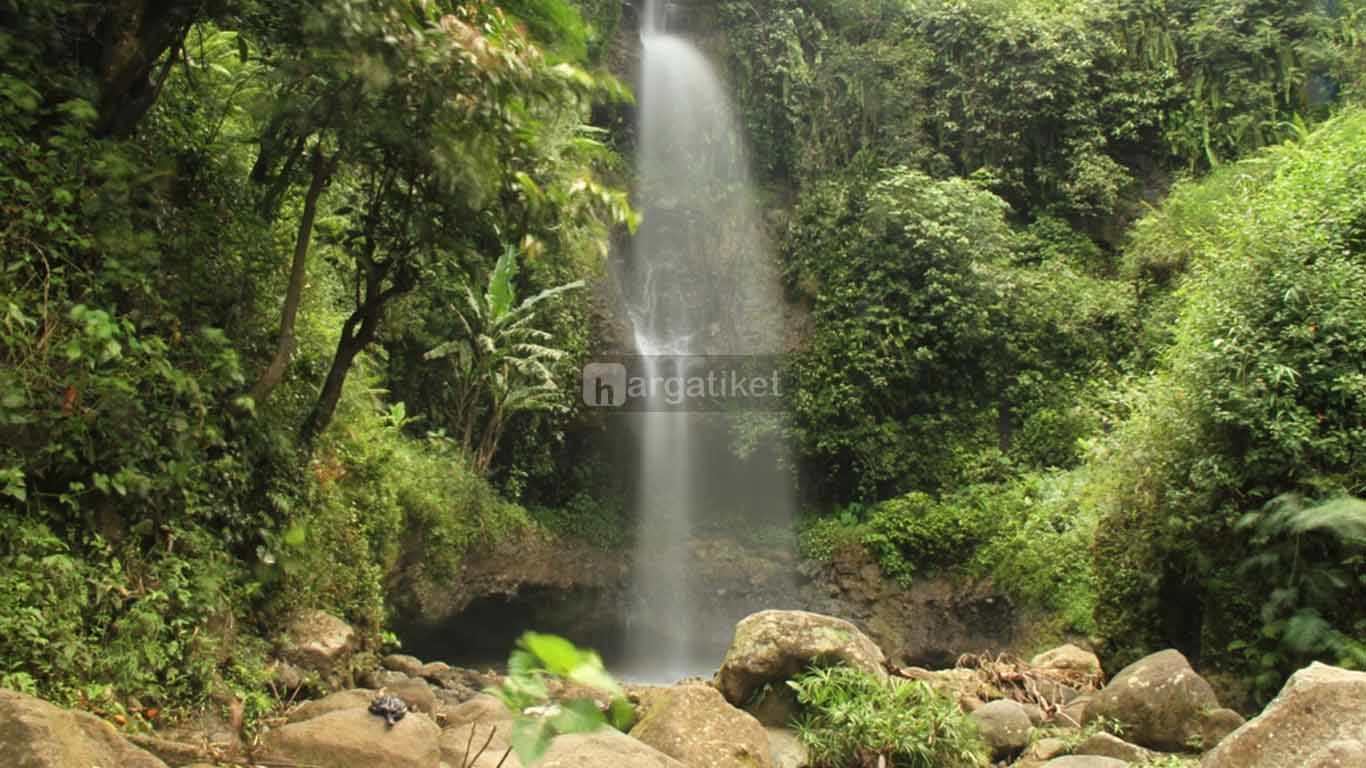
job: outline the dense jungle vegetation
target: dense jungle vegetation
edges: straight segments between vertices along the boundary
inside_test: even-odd
[[[268,638],[283,616],[302,606],[330,609],[382,643],[400,597],[399,574],[418,561],[429,579],[449,575],[470,548],[533,528],[618,544],[631,534],[597,417],[578,406],[575,373],[602,341],[597,285],[613,239],[627,237],[639,218],[628,201],[631,10],[605,0],[81,2],[77,0],[0,1],[0,685],[103,711],[130,697],[188,708],[226,691],[263,707]],[[716,10],[692,30],[725,70],[743,116],[789,299],[803,318],[789,361],[788,437],[805,508],[799,541],[808,558],[865,546],[894,579],[942,571],[989,577],[1016,601],[1100,641],[1110,664],[1170,645],[1264,696],[1308,658],[1366,668],[1366,458],[1366,5],[1358,0],[701,0]]]

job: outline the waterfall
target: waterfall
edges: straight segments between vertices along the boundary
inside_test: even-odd
[[[760,226],[742,137],[726,93],[708,60],[687,39],[669,32],[670,5],[650,0],[641,22],[641,65],[638,86],[638,127],[636,205],[645,217],[618,272],[644,374],[649,378],[697,364],[698,356],[773,354],[781,348],[781,301],[776,272]],[[717,600],[731,591],[713,586],[693,550],[701,528],[734,536],[761,522],[791,529],[791,484],[780,466],[781,446],[771,446],[760,459],[741,463],[730,451],[735,417],[684,410],[629,415],[638,448],[639,466],[634,503],[638,526],[633,574],[634,602],[628,621],[626,676],[663,681],[708,672],[719,661],[736,618],[765,606],[743,597]]]

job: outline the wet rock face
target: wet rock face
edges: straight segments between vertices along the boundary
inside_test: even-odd
[[[837,552],[830,563],[802,562],[801,607],[847,619],[864,629],[894,664],[939,669],[951,667],[962,653],[1001,652],[1010,650],[1026,636],[1025,619],[1017,614],[1011,603],[985,582],[972,582],[931,576],[906,587],[884,577],[874,559],[859,547]]]
[[[837,554],[832,562],[800,562],[788,541],[773,539],[700,534],[677,544],[694,564],[700,586],[697,610],[710,619],[698,628],[699,658],[719,658],[727,646],[734,624],[756,611],[774,607],[801,609],[849,620],[871,638],[894,663],[938,669],[952,667],[961,654],[1010,651],[1028,642],[1028,621],[989,585],[929,576],[906,588],[884,577],[875,561],[859,548]],[[631,567],[624,554],[530,536],[467,556],[454,586],[429,582],[418,564],[406,570],[396,597],[402,615],[396,629],[408,650],[423,658],[441,658],[464,667],[501,663],[522,631],[533,629],[561,634],[582,646],[594,648],[612,666],[625,649],[622,645],[636,596],[630,592]],[[412,657],[388,658],[386,668],[413,676]]]
[[[1274,701],[1259,715],[1224,738],[1202,761],[1202,768],[1353,768],[1366,764],[1366,672],[1351,671],[1315,662],[1291,676]]]
[[[98,766],[129,768],[167,768],[162,761],[125,740],[111,725],[90,714],[64,710],[35,697],[0,689],[0,764],[15,768],[91,768]]]
[[[887,678],[883,653],[872,641],[850,622],[829,616],[801,611],[768,610],[750,615],[736,625],[732,641],[716,677],[717,688],[735,706],[744,706],[764,685],[781,685],[815,662],[840,663],[865,671],[882,681]]]

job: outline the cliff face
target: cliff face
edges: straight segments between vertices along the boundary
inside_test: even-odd
[[[677,544],[688,549],[704,584],[705,604],[698,608],[718,630],[702,640],[722,653],[730,640],[730,628],[745,615],[772,608],[806,610],[847,619],[864,631],[881,647],[890,663],[903,666],[948,667],[963,653],[1027,652],[1040,641],[1031,618],[1019,611],[989,583],[930,576],[906,587],[885,578],[874,561],[857,548],[840,552],[828,563],[796,560],[777,529],[767,535],[744,539],[707,532]],[[500,664],[523,630],[552,631],[599,651],[610,665],[617,656],[632,610],[631,569],[651,564],[631,562],[628,554],[530,532],[468,557],[451,585],[439,582],[415,568],[404,576],[401,619],[396,626],[406,648],[417,654],[469,666]]]

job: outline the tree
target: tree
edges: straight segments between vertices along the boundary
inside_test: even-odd
[[[586,285],[582,280],[549,288],[517,303],[514,281],[517,271],[517,247],[507,245],[490,275],[487,291],[479,298],[468,286],[464,286],[464,308],[452,308],[464,336],[435,347],[424,355],[427,360],[448,360],[452,366],[450,420],[459,435],[461,447],[478,472],[488,471],[509,416],[518,412],[554,409],[561,401],[561,393],[548,364],[563,358],[565,351],[548,346],[552,335],[532,326],[538,303]]]
[[[377,338],[387,305],[435,275],[450,273],[497,242],[495,224],[543,155],[540,139],[564,114],[582,111],[593,94],[613,90],[613,85],[566,63],[553,65],[497,7],[463,7],[445,14],[435,5],[419,7],[396,0],[384,3],[343,2],[319,10],[303,19],[304,38],[279,61],[276,108],[265,126],[253,178],[262,185],[261,211],[273,216],[307,155],[311,155],[309,178],[275,355],[252,391],[262,399],[281,378],[288,361],[318,195],[332,177],[346,176],[340,195],[356,223],[336,244],[346,256],[354,300],[316,403],[302,424],[306,441],[328,426],[355,358]]]

